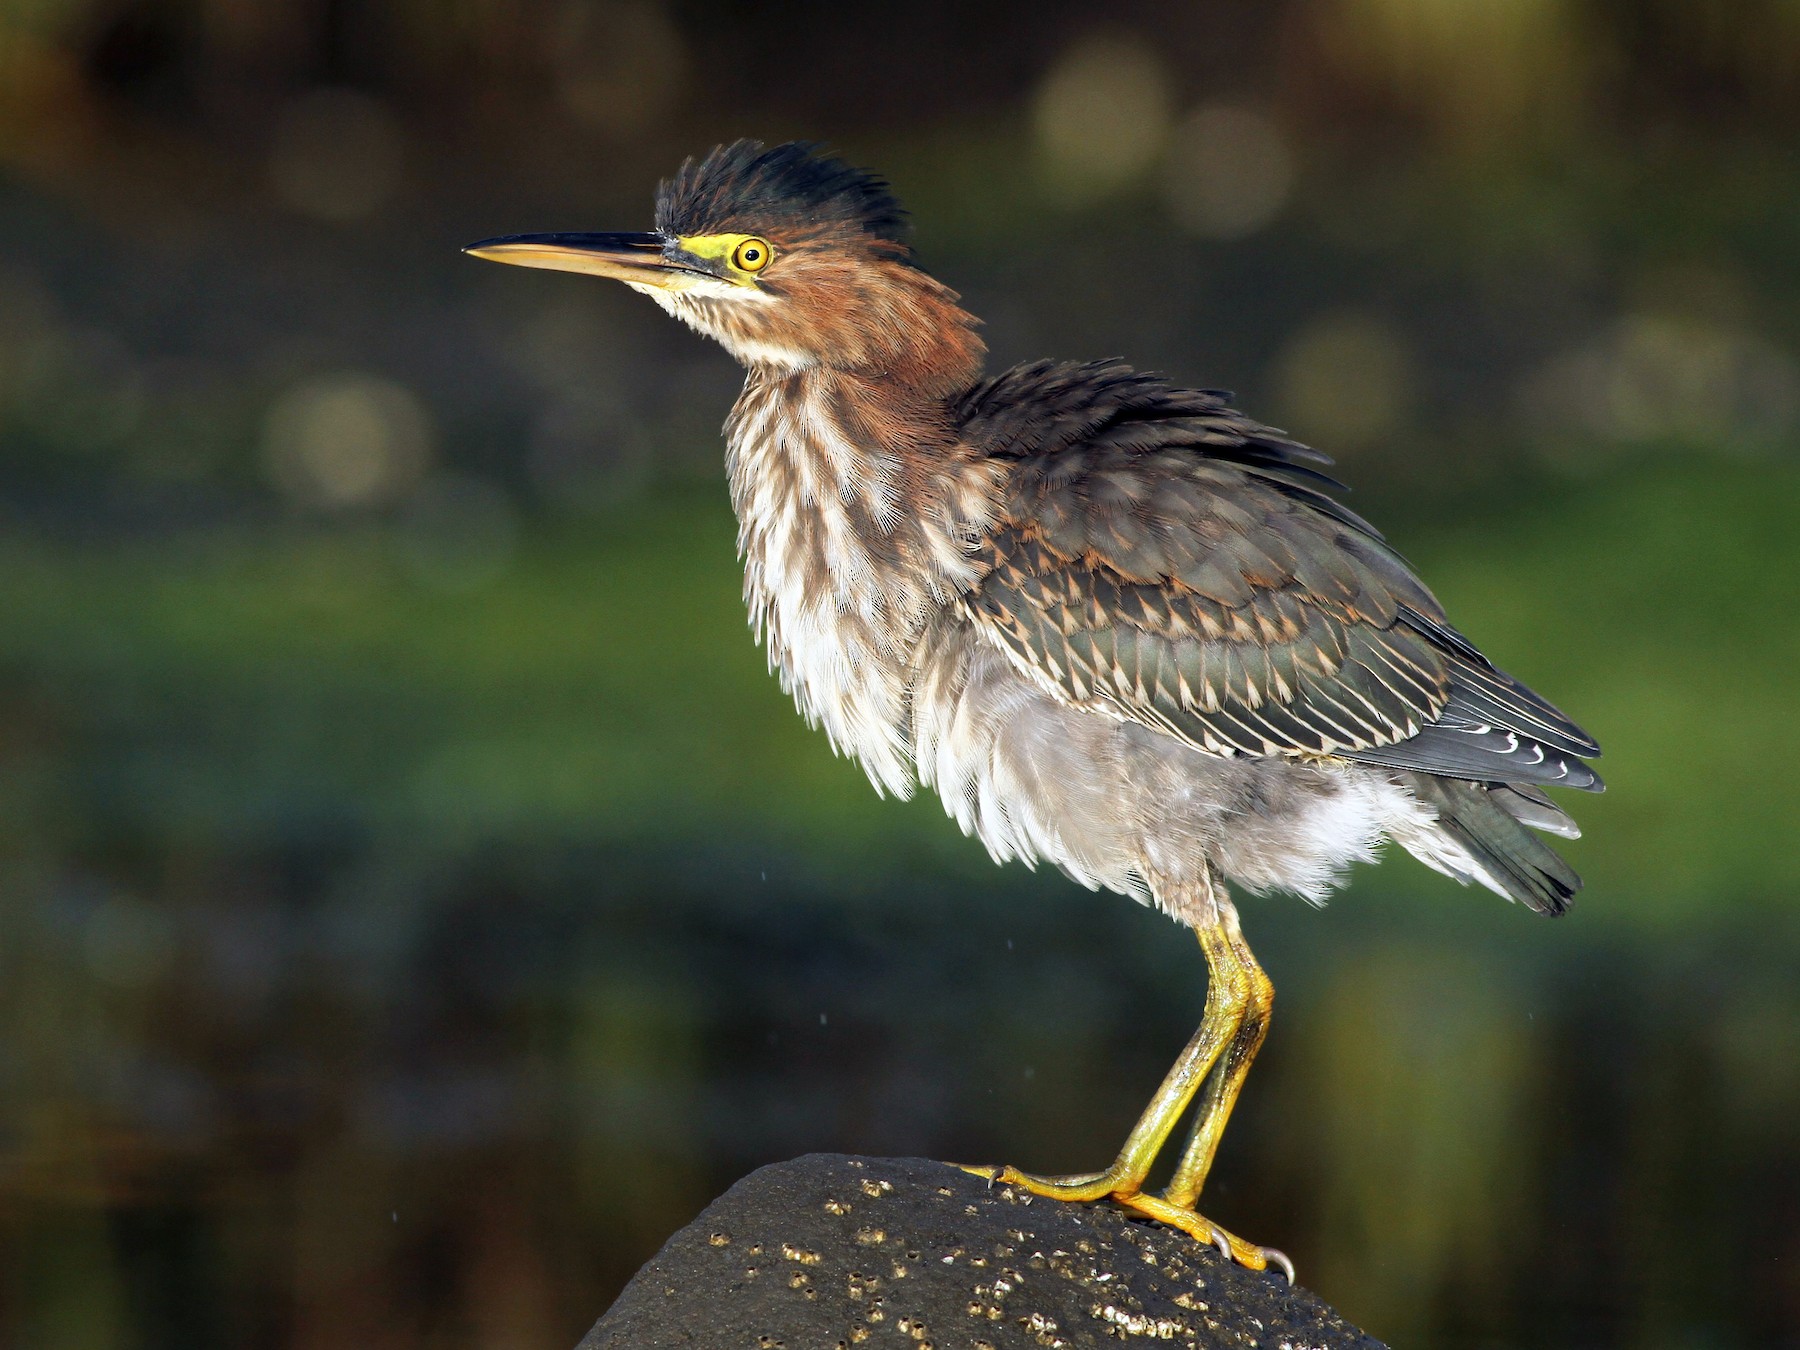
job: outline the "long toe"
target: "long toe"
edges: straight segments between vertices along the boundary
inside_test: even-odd
[[[1033,1195],[1070,1202],[1087,1202],[1109,1197],[1121,1197],[1129,1191],[1124,1182],[1111,1171],[1053,1176],[1040,1176],[1023,1172],[1011,1166],[977,1165],[958,1165],[962,1170],[985,1178],[993,1185],[1012,1186]]]
[[[1295,1271],[1292,1261],[1281,1251],[1247,1242],[1192,1209],[1176,1206],[1156,1195],[1136,1194],[1113,1196],[1120,1205],[1181,1230],[1200,1241],[1216,1247],[1222,1255],[1250,1269],[1264,1270],[1273,1265],[1281,1270],[1290,1285],[1294,1283]]]

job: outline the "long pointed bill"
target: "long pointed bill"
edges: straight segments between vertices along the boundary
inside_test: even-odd
[[[706,275],[663,257],[664,238],[653,233],[549,233],[505,236],[482,241],[463,249],[467,254],[503,263],[591,274],[616,279],[633,285],[666,290],[684,290]]]

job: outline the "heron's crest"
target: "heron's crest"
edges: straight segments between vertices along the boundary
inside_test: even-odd
[[[659,232],[675,238],[739,230],[763,234],[845,226],[891,244],[904,244],[907,216],[882,177],[822,152],[815,143],[791,142],[770,148],[755,140],[742,140],[716,148],[700,160],[688,159],[674,176],[660,185],[655,220]]]

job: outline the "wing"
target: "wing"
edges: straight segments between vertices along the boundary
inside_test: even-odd
[[[1594,742],[1562,713],[1493,666],[1447,622],[1436,600],[1374,529],[1325,493],[1337,484],[1314,468],[1326,458],[1241,415],[1216,391],[1180,390],[1119,364],[1039,365],[1017,368],[975,387],[959,405],[963,437],[1010,465],[1000,518],[983,543],[987,576],[963,601],[967,613],[1039,679],[1076,704],[1153,726],[1216,755],[1334,756],[1477,781],[1599,788],[1599,779],[1582,760],[1599,752]]]

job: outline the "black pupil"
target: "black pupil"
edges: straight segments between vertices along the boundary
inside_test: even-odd
[[[747,247],[744,252],[744,258],[746,262],[753,263],[759,260],[760,252],[756,247]]]

